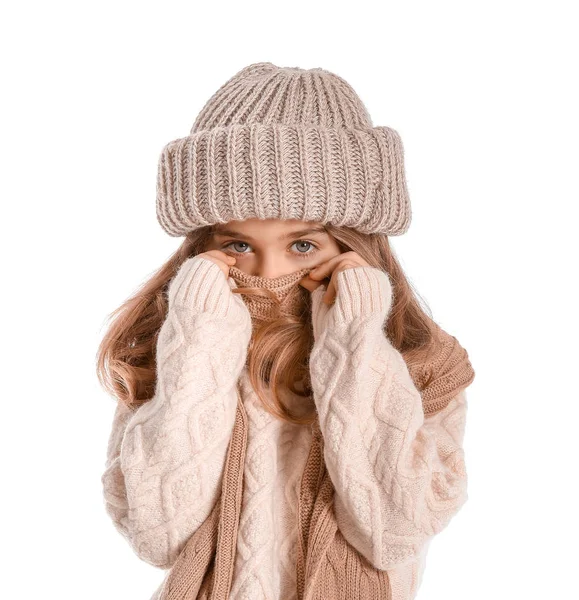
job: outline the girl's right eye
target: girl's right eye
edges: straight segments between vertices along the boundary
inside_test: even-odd
[[[234,242],[236,241],[226,244],[223,248],[224,250],[229,248],[231,246],[240,246],[251,247],[245,242]],[[247,253],[242,250],[241,251],[234,248],[233,251],[236,253],[242,254]]]

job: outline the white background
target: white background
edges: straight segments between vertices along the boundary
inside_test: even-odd
[[[165,573],[140,561],[105,515],[100,482],[114,401],[98,387],[94,360],[107,315],[131,295],[170,255],[183,240],[165,235],[155,217],[156,158],[166,142],[187,135],[199,110],[219,86],[246,65],[267,60],[280,66],[321,67],[343,76],[364,100],[375,124],[393,127],[403,138],[413,218],[408,234],[391,240],[409,278],[428,303],[436,320],[467,349],[477,375],[470,389],[465,449],[469,476],[469,501],[431,545],[419,599],[577,598],[577,425],[577,267],[579,96],[577,88],[578,22],[573,1],[329,2],[58,2],[5,2],[0,15],[2,62],[2,321],[3,597],[148,600]]]

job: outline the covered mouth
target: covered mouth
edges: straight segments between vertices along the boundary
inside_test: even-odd
[[[230,267],[229,274],[238,288],[256,288],[269,291],[265,295],[242,294],[244,301],[248,306],[253,318],[260,321],[268,321],[282,314],[300,316],[303,312],[306,301],[304,297],[306,292],[305,288],[300,289],[299,283],[314,267],[303,268],[291,273],[272,278],[249,275],[235,267]]]
[[[281,302],[296,284],[316,267],[307,267],[291,273],[272,278],[261,277],[247,274],[233,265],[229,270],[229,274],[239,287],[254,287],[267,289],[272,291]]]

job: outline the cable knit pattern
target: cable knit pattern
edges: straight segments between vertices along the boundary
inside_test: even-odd
[[[315,341],[310,357],[313,390],[324,440],[324,459],[336,491],[335,506],[336,519],[344,537],[377,568],[388,570],[415,559],[429,537],[441,531],[467,499],[466,486],[467,482],[462,445],[466,412],[466,398],[462,392],[449,402],[445,409],[425,419],[420,393],[415,386],[402,356],[391,344],[382,329],[391,306],[391,285],[387,273],[374,267],[361,266],[343,270],[337,274],[338,293],[335,303],[329,306],[321,302],[326,286],[321,284],[313,293],[312,307]]]
[[[296,595],[297,508],[299,499],[299,485],[312,437],[311,428],[285,422],[265,411],[251,384],[247,370],[242,371],[240,389],[248,417],[248,440],[244,478],[244,490],[238,535],[235,569],[230,597],[236,600],[267,600],[274,599],[293,600]],[[289,394],[283,399],[293,408],[305,399]]]
[[[115,413],[107,454],[106,470],[102,476],[106,508],[117,528],[127,539],[138,556],[147,563],[162,568],[171,566],[187,540],[206,519],[219,496],[226,454],[236,414],[238,377],[244,365],[252,327],[249,313],[242,299],[230,292],[230,283],[216,263],[204,258],[194,257],[185,261],[169,288],[169,307],[167,317],[160,330],[157,345],[158,376],[155,397],[134,411],[119,403]]]
[[[282,422],[265,411],[253,389],[245,365],[246,353],[252,330],[251,314],[241,297],[230,291],[237,284],[208,259],[197,257],[186,260],[169,287],[169,310],[157,342],[158,379],[155,397],[133,412],[120,402],[115,412],[102,479],[107,512],[141,560],[167,570],[180,558],[179,570],[171,570],[150,600],[227,600],[325,600],[330,589],[335,600],[376,597],[376,590],[388,588],[387,600],[413,600],[420,586],[428,544],[466,500],[466,474],[462,447],[467,399],[462,389],[440,411],[425,417],[420,395],[399,352],[392,347],[382,328],[391,306],[391,286],[387,273],[373,267],[351,267],[337,274],[338,293],[334,305],[323,304],[324,283],[312,292],[312,316],[315,342],[310,355],[310,369],[320,428]],[[214,553],[219,520],[228,522],[227,531],[236,531],[235,556],[220,553],[220,584],[210,593],[214,573],[204,571]],[[304,564],[298,519],[301,506],[303,519],[313,513]],[[218,514],[224,469],[241,458],[245,467],[231,470],[229,490]],[[323,463],[311,441],[322,433]],[[226,457],[233,430],[237,441],[232,458]],[[243,494],[236,494],[234,479],[243,474]],[[322,485],[324,464],[334,488]],[[233,508],[239,507],[239,529],[233,528]],[[286,401],[306,401],[287,392]],[[368,562],[360,564],[354,550]],[[334,517],[340,531],[334,535]],[[231,588],[226,587],[230,568]],[[355,550],[344,547],[342,538]],[[378,580],[381,570],[388,574]]]

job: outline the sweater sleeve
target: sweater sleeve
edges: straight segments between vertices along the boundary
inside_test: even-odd
[[[119,402],[115,411],[108,443],[105,470],[101,477],[106,510],[118,531],[125,537],[139,558],[152,565],[164,569],[170,568],[189,538],[207,518],[219,497],[227,451],[234,424],[237,405],[237,379],[244,365],[252,328],[249,312],[241,297],[232,293],[229,281],[217,264],[203,257],[191,257],[184,262],[169,286],[167,316],[159,331],[156,347],[157,377],[154,397],[134,410]]]
[[[420,391],[415,386],[402,356],[392,345],[382,329],[391,305],[391,284],[386,272],[368,265],[342,270],[337,275],[337,298],[331,307],[321,301],[327,286],[321,285],[312,292],[312,315],[315,342],[310,355],[310,373],[324,444],[325,463],[335,489],[334,510],[339,528],[346,540],[379,569],[386,570],[414,561],[432,536],[442,530],[467,499],[467,478],[462,444],[464,435],[467,403],[464,388],[442,410],[425,418]]]

